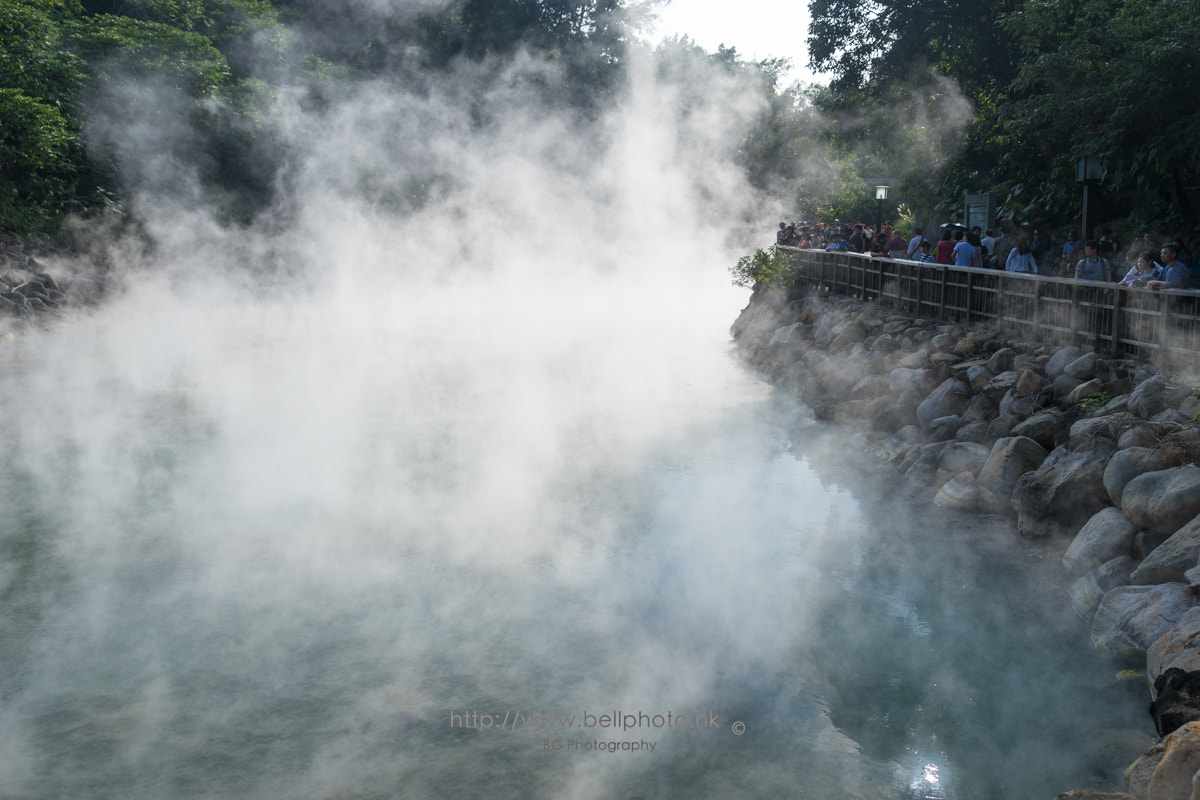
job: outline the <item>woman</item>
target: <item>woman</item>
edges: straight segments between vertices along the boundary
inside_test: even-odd
[[[1134,268],[1129,271],[1120,284],[1131,289],[1137,287],[1144,287],[1147,282],[1159,275],[1162,267],[1154,261],[1152,253],[1147,250],[1138,255]]]
[[[1009,254],[1005,266],[1007,272],[1036,273],[1038,268],[1032,252],[1030,242],[1023,237]]]

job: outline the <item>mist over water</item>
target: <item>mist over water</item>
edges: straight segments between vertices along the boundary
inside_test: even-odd
[[[745,297],[725,272],[750,241],[739,225],[770,220],[730,161],[756,96],[723,72],[677,83],[646,63],[621,107],[598,122],[546,117],[515,81],[462,80],[410,93],[370,86],[317,114],[285,95],[275,122],[296,151],[285,208],[255,229],[225,230],[187,193],[156,191],[187,184],[187,168],[147,183],[139,204],[158,248],[121,265],[126,289],[95,313],[7,345],[0,385],[0,508],[0,797],[44,798],[1025,797],[1107,782],[1145,730],[1139,694],[1111,683],[1112,665],[1096,661],[1052,582],[1058,566],[869,487],[878,480],[845,457],[847,445],[738,367],[727,331]],[[583,728],[585,715],[685,715],[689,727]],[[568,741],[654,743],[639,752],[568,749]],[[1073,731],[1104,731],[1074,745]]]

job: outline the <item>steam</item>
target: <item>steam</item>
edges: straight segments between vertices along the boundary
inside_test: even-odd
[[[806,414],[740,373],[727,352],[728,326],[745,296],[729,286],[726,269],[757,238],[762,206],[733,164],[733,153],[760,104],[735,74],[632,55],[628,94],[597,122],[549,114],[529,84],[535,61],[470,66],[414,92],[372,83],[313,111],[301,87],[282,93],[269,122],[288,154],[279,207],[250,229],[218,224],[169,127],[139,127],[135,118],[155,104],[148,94],[96,126],[141,152],[135,206],[156,246],[117,264],[125,288],[95,313],[13,343],[5,369],[0,492],[7,504],[0,590],[15,612],[1,630],[0,762],[0,793],[48,796],[460,797],[464,787],[510,797],[604,797],[644,790],[729,794],[746,770],[727,726],[739,718],[789,736],[756,739],[762,791],[817,784],[831,795],[882,796],[893,766],[861,753],[807,687],[815,667],[798,653],[822,603],[817,579],[854,536],[870,539],[850,493],[825,485],[807,460],[827,458]],[[539,734],[452,727],[450,712],[563,714],[614,710],[721,714],[722,730],[655,731],[656,759],[550,759]],[[781,453],[779,441],[798,437],[805,459]],[[789,502],[758,504],[764,490]]]

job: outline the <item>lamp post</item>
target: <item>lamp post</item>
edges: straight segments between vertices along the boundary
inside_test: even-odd
[[[882,229],[882,222],[883,202],[887,199],[889,186],[882,184],[875,184],[875,196],[878,202],[878,210],[876,230],[876,236]]]

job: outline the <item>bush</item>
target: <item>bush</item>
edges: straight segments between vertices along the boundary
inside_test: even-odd
[[[785,252],[772,245],[765,249],[759,249],[754,254],[742,257],[730,270],[734,285],[752,288],[757,285],[770,286],[783,286],[789,284],[796,276],[798,267]]]

